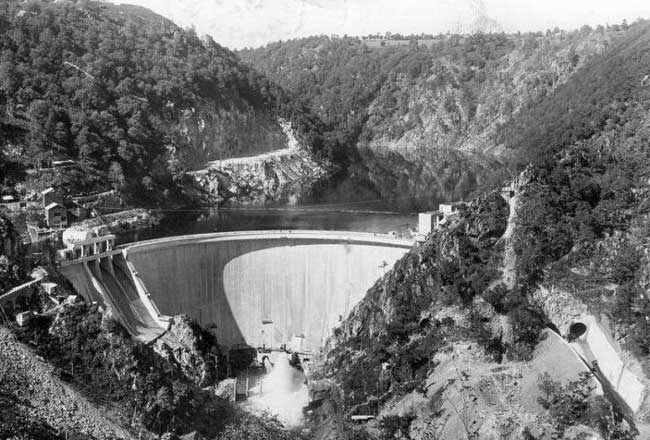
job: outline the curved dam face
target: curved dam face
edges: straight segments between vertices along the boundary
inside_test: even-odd
[[[372,285],[410,249],[412,243],[377,234],[316,231],[264,231],[208,234],[155,240],[123,246],[122,251],[132,270],[135,283],[140,285],[162,315],[189,314],[203,325],[214,328],[220,344],[231,347],[241,344],[275,347],[293,342],[303,342],[302,349],[317,349],[342,317],[346,316]]]

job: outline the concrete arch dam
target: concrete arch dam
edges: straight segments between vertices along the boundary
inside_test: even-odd
[[[317,349],[342,317],[346,316],[372,285],[410,249],[413,243],[381,234],[317,231],[262,231],[205,234],[153,240],[122,246],[111,255],[91,260],[74,262],[61,268],[79,293],[90,299],[103,301],[111,306],[118,317],[133,334],[143,340],[151,340],[166,329],[166,315],[188,314],[205,326],[213,327],[220,344],[231,347],[243,344],[276,348],[301,334],[305,349]]]

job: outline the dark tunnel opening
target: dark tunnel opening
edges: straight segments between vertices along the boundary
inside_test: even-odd
[[[571,341],[581,337],[582,336],[587,332],[587,327],[584,323],[578,322],[574,322],[569,328],[569,333],[568,337],[569,341]]]

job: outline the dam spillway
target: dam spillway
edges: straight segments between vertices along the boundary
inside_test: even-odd
[[[100,263],[93,272],[83,267],[94,263],[80,262],[61,268],[79,292],[90,298],[106,297],[131,332],[149,324],[162,328],[160,316],[186,314],[214,330],[220,345],[232,347],[242,344],[257,346],[278,347],[296,336],[303,336],[304,348],[317,349],[342,317],[346,316],[372,285],[410,249],[412,243],[382,234],[318,231],[251,231],[207,234],[167,238],[130,244],[119,248],[115,271],[107,262]],[[111,278],[112,274],[120,277],[114,282]]]

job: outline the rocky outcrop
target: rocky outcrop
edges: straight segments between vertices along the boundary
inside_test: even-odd
[[[176,366],[183,374],[187,378],[199,386],[204,387],[213,385],[226,374],[226,365],[216,344],[215,338],[186,315],[180,315],[172,318],[167,332],[154,342],[153,349],[171,364]]]
[[[262,204],[270,202],[296,203],[316,185],[330,174],[305,151],[291,151],[283,150],[278,154],[265,154],[258,157],[252,157],[236,162],[225,161],[212,163],[209,169],[192,173],[196,186],[207,195],[209,202],[217,204],[226,202],[242,204]]]
[[[440,55],[436,57],[430,69],[414,79],[406,74],[396,76],[384,85],[368,109],[369,117],[361,136],[374,151],[389,150],[411,155],[422,154],[431,149],[443,150],[447,149],[501,154],[506,153],[499,144],[498,133],[501,125],[522,109],[546,95],[565,82],[590,59],[603,52],[614,38],[613,34],[593,32],[579,36],[572,41],[564,35],[549,35],[535,39],[535,43],[514,37],[505,45],[504,54],[475,65],[464,65],[462,57]],[[386,104],[392,99],[401,103],[394,111],[387,111]]]
[[[244,111],[234,106],[226,109],[209,102],[203,102],[201,107],[184,110],[178,128],[179,134],[184,137],[190,148],[184,153],[186,165],[193,169],[201,169],[208,162],[223,158],[254,155],[281,149],[287,147],[287,139],[282,122],[268,113],[254,109],[248,109]]]
[[[459,320],[467,317],[467,312],[460,312],[454,307],[444,307],[444,312],[437,300],[438,291],[445,282],[441,278],[441,271],[447,265],[454,267],[462,263],[470,248],[474,251],[474,246],[489,248],[495,245],[505,230],[508,213],[507,206],[497,192],[490,192],[466,205],[458,218],[451,220],[444,228],[420,245],[416,246],[404,257],[396,263],[392,270],[376,283],[368,292],[365,298],[352,311],[350,315],[337,330],[335,338],[330,342],[334,345],[341,342],[361,337],[369,337],[383,333],[392,320],[400,319],[401,309],[411,303],[417,303],[422,307],[416,311],[409,310],[409,315],[417,318],[417,323],[432,317],[441,320],[446,316]]]
[[[296,203],[316,185],[332,174],[328,164],[318,161],[300,145],[289,123],[283,120],[278,121],[284,133],[283,148],[253,156],[211,161],[206,169],[191,173],[196,186],[207,198],[210,203],[217,204],[227,202],[241,204],[263,204],[267,202],[280,202],[292,204]]]

